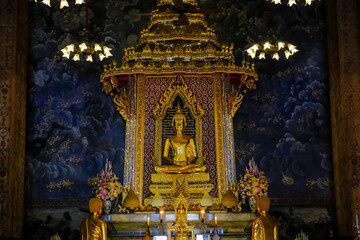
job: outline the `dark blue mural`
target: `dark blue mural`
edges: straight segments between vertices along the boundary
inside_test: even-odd
[[[30,3],[31,24],[30,28],[28,112],[27,121],[27,189],[31,199],[66,198],[85,198],[91,196],[91,187],[87,183],[88,179],[97,174],[104,165],[107,158],[112,162],[117,175],[122,179],[124,156],[125,123],[116,111],[110,98],[102,94],[99,79],[104,63],[109,63],[114,59],[120,63],[123,47],[135,44],[140,31],[150,19],[147,14],[156,8],[156,1],[135,0],[129,1],[103,0],[105,1],[89,1],[88,26],[91,33],[90,38],[111,47],[114,57],[106,62],[87,63],[64,60],[61,56],[60,49],[73,41],[80,41],[84,39],[83,30],[86,24],[86,6],[82,5],[63,9],[51,8],[39,3]],[[331,197],[332,178],[331,169],[329,105],[327,83],[326,50],[324,8],[323,3],[316,1],[310,7],[299,1],[297,6],[275,5],[264,0],[230,1],[200,0],[201,7],[222,9],[224,13],[207,15],[208,23],[215,28],[220,42],[227,43],[234,42],[234,52],[239,65],[242,58],[248,58],[244,51],[254,43],[269,37],[288,41],[297,46],[300,51],[286,61],[263,60],[255,62],[259,76],[258,89],[246,96],[242,105],[234,119],[237,171],[238,175],[242,173],[249,160],[253,158],[270,179],[270,197],[295,197],[299,196],[320,197]]]
[[[81,32],[85,26],[85,6],[61,9],[49,8],[41,4],[30,6],[31,21],[29,63],[29,85],[27,124],[27,164],[26,168],[27,176],[27,182],[26,189],[31,200],[41,199],[89,198],[92,194],[92,187],[88,185],[88,179],[95,176],[104,166],[106,160],[112,161],[115,173],[121,180],[123,176],[125,123],[115,109],[111,99],[107,97],[101,92],[100,75],[102,71],[102,63],[77,63],[62,59],[60,49],[75,40],[80,42],[84,40]],[[130,31],[137,31],[133,25],[140,20],[139,11],[133,9],[125,10],[136,3],[111,1],[105,4],[93,3],[89,9],[89,25],[95,41],[101,42],[118,51],[113,51],[114,56],[120,56],[123,46],[134,40]]]
[[[40,3],[30,2],[29,67],[27,121],[26,174],[27,200],[88,198],[92,196],[92,187],[86,182],[103,168],[107,159],[112,162],[115,173],[121,180],[123,176],[125,129],[125,122],[116,111],[110,98],[101,92],[100,76],[103,64],[109,64],[113,59],[120,63],[124,47],[135,45],[140,32],[150,19],[148,13],[156,8],[156,0],[115,0],[89,1],[88,18],[89,39],[106,45],[112,49],[113,58],[100,63],[73,62],[62,58],[60,50],[71,42],[84,40],[84,29],[86,25],[86,6],[76,5],[70,0],[71,8],[58,9],[56,1],[52,1],[54,7],[50,8]],[[259,78],[256,90],[246,96],[234,119],[234,130],[236,154],[237,175],[242,174],[249,160],[253,158],[270,179],[269,196],[290,198],[303,197],[332,197],[332,167],[328,89],[327,76],[324,1],[316,1],[310,6],[304,6],[305,1],[299,0],[297,6],[275,5],[266,0],[199,0],[201,8],[222,9],[222,13],[206,15],[210,26],[214,27],[221,43],[233,44],[238,66],[243,58],[248,58],[244,51],[254,43],[271,37],[289,42],[297,46],[298,52],[288,60],[259,60],[255,62]],[[40,239],[59,233],[62,239],[77,239],[79,235],[79,225],[82,219],[87,216],[86,206],[65,206],[55,212],[53,208],[27,208],[25,223],[25,235],[32,239]],[[292,239],[303,228],[311,239],[328,239],[332,232],[333,211],[332,207],[299,208],[291,206],[286,206],[272,209],[281,224],[280,232],[282,239]]]
[[[256,65],[259,76],[258,88],[253,92],[247,95],[234,120],[237,173],[242,173],[249,160],[253,158],[270,179],[269,196],[274,197],[332,197],[332,169],[329,100],[327,81],[327,61],[324,10],[324,5],[318,2],[310,6],[304,6],[299,0],[299,6],[291,8],[283,5],[266,4],[262,1],[245,1],[245,3],[234,4],[229,1],[221,1],[221,5],[230,13],[223,21],[217,21],[215,25],[221,36],[228,37],[224,40],[235,42],[235,52],[238,56],[255,42],[271,37],[284,41],[285,40],[297,46],[300,51],[287,60],[257,60]]]
[[[324,5],[319,2],[307,7],[299,1],[297,6],[291,8],[285,5],[276,5],[262,1],[245,1],[241,3],[236,3],[229,1],[220,1],[219,5],[229,13],[226,17],[212,17],[221,39],[235,43],[235,53],[241,60],[241,55],[246,56],[243,52],[256,42],[271,38],[283,41],[285,40],[297,46],[300,51],[287,60],[257,60],[256,65],[259,76],[258,88],[254,92],[247,95],[234,120],[237,173],[242,173],[251,158],[255,159],[260,169],[264,171],[270,179],[270,186],[269,195],[273,197],[331,197],[332,191],[332,168],[329,105],[329,98],[327,84],[327,62],[324,10]]]

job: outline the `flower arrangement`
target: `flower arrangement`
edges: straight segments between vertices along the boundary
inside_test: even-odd
[[[95,185],[94,190],[94,192],[96,196],[104,201],[107,200],[115,200],[122,191],[122,187],[120,183],[118,182],[118,178],[112,170],[112,166],[110,162],[109,163],[107,159],[105,166],[105,169],[100,172],[93,180],[93,184]]]
[[[245,175],[241,176],[240,175],[239,187],[241,196],[243,199],[248,198],[252,198],[257,199],[257,197],[263,195],[267,195],[268,188],[269,184],[269,180],[265,175],[263,171],[259,171],[259,170],[253,158],[249,161],[249,168],[246,168],[246,170]]]

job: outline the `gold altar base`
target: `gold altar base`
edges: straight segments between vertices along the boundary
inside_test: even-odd
[[[148,214],[144,213],[137,213],[135,214],[112,214],[103,216],[103,220],[107,221],[109,239],[114,240],[122,239],[123,240],[128,239],[139,240],[144,237],[147,224],[147,217],[150,217],[150,226],[149,228],[151,237],[161,235],[168,236],[169,230],[171,231],[171,239],[168,238],[168,240],[174,239],[175,232],[172,225],[175,220],[175,213],[165,213],[163,219],[163,223],[160,223],[159,214],[151,213]],[[207,213],[203,223],[202,223],[198,212],[188,212],[188,219],[189,225],[193,227],[195,235],[201,234],[202,229],[205,234],[212,235],[215,227],[214,220],[215,214],[218,221],[217,229],[222,240],[232,240],[236,239],[241,240],[251,240],[251,226],[252,222],[255,217],[255,214],[247,212],[241,213]],[[191,239],[192,232],[189,232],[189,239]]]
[[[150,192],[154,194],[158,191],[164,200],[164,203],[169,205],[173,203],[173,196],[177,194],[177,191],[185,191],[188,196],[188,202],[191,204],[199,204],[202,197],[205,191],[211,191],[214,187],[214,185],[209,183],[209,173],[200,173],[178,174],[155,173],[151,175],[151,181],[152,183],[149,188]],[[151,205],[152,197],[144,199],[144,205]]]

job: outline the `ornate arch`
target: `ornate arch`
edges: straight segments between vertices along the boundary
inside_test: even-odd
[[[155,148],[153,160],[155,165],[161,165],[161,160],[162,152],[161,154],[162,134],[162,125],[168,109],[171,108],[176,97],[179,96],[183,101],[184,107],[188,108],[191,116],[195,121],[196,134],[195,139],[195,143],[197,148],[197,152],[199,159],[203,159],[202,156],[202,118],[205,112],[201,105],[198,102],[194,94],[185,82],[183,76],[179,74],[173,80],[170,84],[168,89],[166,90],[153,110],[153,114],[155,121]]]

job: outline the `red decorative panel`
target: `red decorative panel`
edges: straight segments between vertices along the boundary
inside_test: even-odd
[[[213,78],[210,76],[188,76],[184,75],[185,82],[195,95],[197,99],[205,111],[205,114],[203,118],[203,155],[207,156],[206,161],[204,162],[210,175],[210,183],[214,184],[215,188],[210,193],[215,197],[217,194],[216,153],[214,149],[216,149],[215,140],[214,106],[213,85]],[[145,120],[144,147],[144,164],[143,195],[145,199],[149,193],[149,186],[151,182],[151,174],[153,170],[153,162],[150,156],[154,155],[155,133],[155,121],[152,115],[152,110],[170,84],[175,75],[172,77],[162,77],[156,76],[147,78],[146,83],[145,103],[146,101]]]
[[[204,108],[205,114],[203,117],[203,130],[202,128],[203,136],[203,155],[206,155],[206,160],[204,163],[207,167],[210,177],[210,182],[216,187],[209,193],[213,196],[217,196],[217,179],[216,156],[215,131],[214,112],[214,107],[213,84],[213,77],[207,76],[203,77],[199,76],[200,77],[185,77],[185,81],[188,85],[188,87],[192,90],[200,104]]]
[[[148,77],[146,81],[145,106],[146,106],[145,111],[144,150],[144,164],[143,187],[143,196],[144,200],[150,192],[149,190],[149,186],[151,182],[151,174],[153,171],[153,162],[150,156],[154,155],[155,133],[155,120],[153,117],[152,111],[155,106],[164,92],[169,86],[171,82],[172,78],[168,77],[157,77]]]

